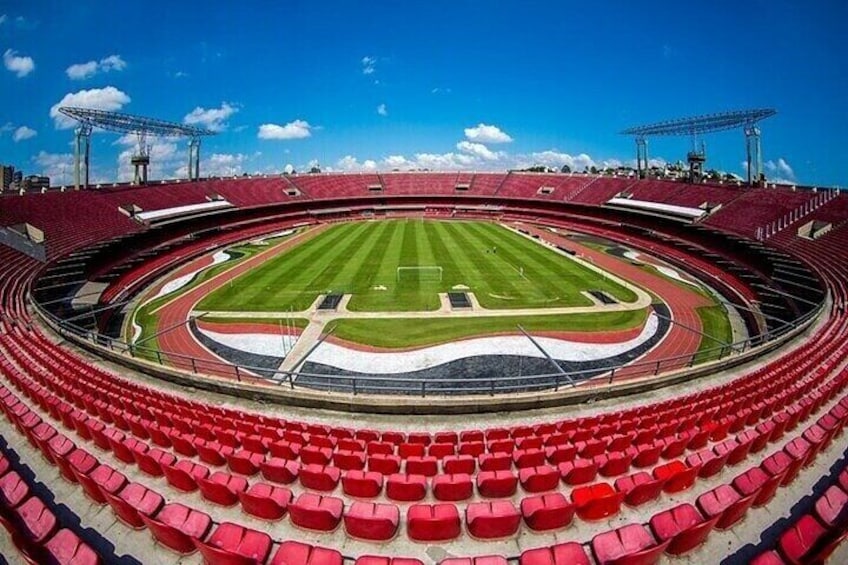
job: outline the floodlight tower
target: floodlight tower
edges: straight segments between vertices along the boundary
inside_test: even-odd
[[[209,130],[162,120],[94,109],[71,107],[60,107],[59,112],[79,122],[75,132],[75,157],[74,170],[75,190],[89,187],[90,137],[94,127],[123,134],[130,133],[137,137],[136,151],[130,159],[134,169],[134,184],[146,184],[148,180],[148,169],[150,162],[150,145],[147,140],[149,136],[168,137],[189,137],[189,156],[188,179],[192,181],[199,179],[200,143],[202,137],[216,133]]]
[[[693,141],[693,149],[686,154],[690,172],[690,180],[694,181],[701,177],[706,159],[705,144],[698,138],[703,134],[742,127],[746,136],[747,170],[747,180],[749,185],[757,184],[762,174],[762,161],[759,122],[776,114],[774,109],[754,109],[671,120],[644,126],[635,127],[624,130],[622,134],[635,136],[637,151],[637,172],[641,178],[648,168],[647,161],[647,137],[652,136],[674,136],[689,135]]]

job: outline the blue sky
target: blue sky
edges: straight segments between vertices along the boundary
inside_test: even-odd
[[[775,107],[779,114],[763,123],[763,150],[769,177],[817,185],[848,185],[843,156],[848,146],[848,116],[845,111],[848,56],[844,33],[848,5],[845,1],[719,0],[708,3],[606,1],[584,2],[528,0],[332,1],[148,1],[144,3],[106,1],[0,0],[0,161],[34,173],[45,172],[69,183],[72,130],[55,115],[58,104],[86,105],[211,127],[220,133],[202,144],[202,174],[277,172],[290,165],[300,171],[317,161],[325,171],[424,167],[440,169],[493,170],[536,164],[584,166],[633,161],[634,141],[617,133],[626,127],[665,119],[752,107]],[[103,181],[128,178],[131,141],[108,133],[94,133],[92,148],[93,179]],[[741,130],[706,136],[709,165],[741,174],[745,153]],[[180,174],[187,154],[185,141],[160,140],[153,147],[152,177]],[[676,138],[651,141],[651,156],[672,162],[685,156],[691,140]]]

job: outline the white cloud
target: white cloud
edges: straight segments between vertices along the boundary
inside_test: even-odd
[[[379,115],[382,116],[387,116],[388,112],[387,107],[385,103],[380,103],[382,104],[379,104],[376,110]]]
[[[336,162],[336,169],[347,172],[360,171],[375,171],[377,168],[377,163],[373,160],[368,159],[360,163],[356,158],[350,155],[348,155]]]
[[[506,143],[514,141],[511,137],[496,126],[479,123],[476,127],[468,128],[464,130],[465,135],[468,140],[483,143]]]
[[[767,161],[764,165],[765,170],[772,175],[794,180],[796,177],[793,169],[785,159],[781,157],[776,162],[771,160]]]
[[[582,171],[586,168],[590,168],[597,165],[594,159],[584,153],[576,155],[572,155],[554,150],[546,150],[546,151],[531,153],[529,157],[533,162],[526,166],[537,164],[559,169],[564,165],[568,165],[572,171]]]
[[[7,19],[7,15],[5,14],[0,14],[0,25],[2,25]]]
[[[6,134],[15,130],[15,129],[14,125],[10,122],[8,122],[1,126],[0,127],[0,136],[2,136]]]
[[[68,93],[57,103],[50,108],[50,115],[54,120],[57,129],[68,129],[73,128],[76,122],[59,112],[60,107],[66,106],[113,111],[119,110],[131,101],[128,95],[112,86],[108,86],[104,88],[84,90],[73,93]]]
[[[16,50],[8,49],[4,52],[3,61],[6,69],[15,73],[18,78],[23,78],[32,72],[35,68],[34,60],[30,57],[26,56],[18,56]]]
[[[48,153],[42,150],[31,159],[38,173],[51,177],[52,184],[68,184],[72,182],[73,164],[74,160],[73,155],[69,153],[63,154],[56,154]]]
[[[239,109],[224,101],[220,108],[214,108],[206,109],[201,107],[197,107],[184,117],[184,124],[204,127],[212,131],[219,132],[227,128],[226,120],[238,111]]]
[[[459,151],[477,156],[486,160],[492,161],[498,159],[500,155],[492,151],[482,143],[475,143],[467,141],[461,141],[456,144],[456,147]]]
[[[362,69],[362,73],[365,75],[369,75],[373,74],[376,70],[376,58],[368,56],[366,56],[361,59]]]
[[[121,71],[125,69],[128,64],[118,55],[111,55],[98,61],[90,61],[83,63],[73,64],[66,69],[66,73],[69,78],[73,80],[81,80],[86,79],[99,73],[107,73],[113,71]]]
[[[451,88],[446,88],[436,87],[431,90],[431,94],[438,94],[442,93],[445,94],[449,94],[453,91],[452,90]]]
[[[15,131],[13,135],[13,141],[17,142],[29,139],[37,135],[37,131],[26,126],[19,126]]]
[[[270,124],[263,124],[259,127],[258,138],[266,140],[280,140],[301,139],[310,137],[313,127],[308,122],[298,119],[284,125]]]

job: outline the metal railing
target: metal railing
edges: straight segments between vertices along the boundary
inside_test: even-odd
[[[38,313],[56,332],[81,344],[119,354],[129,364],[142,370],[151,365],[188,372],[194,375],[208,375],[233,379],[240,382],[315,391],[329,391],[354,395],[375,394],[399,394],[426,397],[461,395],[494,395],[521,392],[557,391],[576,388],[589,383],[610,385],[639,377],[654,376],[670,371],[693,368],[701,358],[717,364],[746,352],[770,350],[804,330],[821,312],[827,301],[795,320],[786,322],[774,330],[733,343],[692,353],[650,361],[645,361],[574,371],[480,379],[458,378],[415,378],[380,375],[339,375],[285,371],[197,358],[184,354],[129,344],[124,341],[91,331],[55,316],[31,299]]]

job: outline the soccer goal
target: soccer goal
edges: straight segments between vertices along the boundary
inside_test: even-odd
[[[442,266],[401,266],[397,268],[396,279],[398,283],[405,281],[417,280],[423,282],[442,282],[443,270]]]

